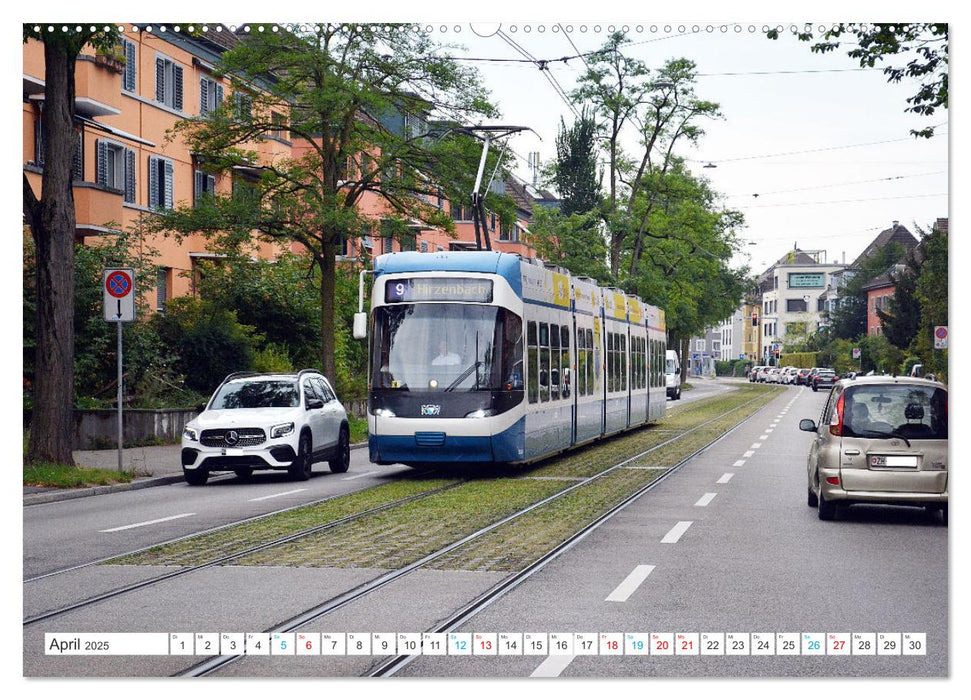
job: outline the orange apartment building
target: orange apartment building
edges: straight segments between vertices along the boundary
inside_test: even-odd
[[[77,137],[74,192],[77,224],[76,240],[95,245],[99,236],[136,226],[143,215],[191,201],[201,192],[231,193],[234,179],[246,179],[246,171],[213,177],[180,139],[166,140],[167,132],[181,119],[203,115],[223,99],[234,99],[229,82],[214,75],[221,51],[238,40],[225,28],[219,34],[212,29],[203,37],[166,32],[125,31],[120,41],[125,63],[98,55],[93,49],[86,49],[77,61],[75,102]],[[139,288],[154,302],[151,308],[164,312],[166,299],[192,293],[197,261],[213,257],[202,234],[177,239],[173,237],[154,238],[150,244],[158,251],[156,279],[138,281]],[[44,147],[39,137],[44,97],[44,52],[42,43],[30,39],[23,47],[23,169],[36,194],[40,196]],[[413,247],[407,240],[404,248],[427,252],[465,248],[475,240],[471,221],[464,220],[464,209],[439,198],[437,205],[451,212],[456,223],[456,236],[416,225]],[[523,218],[509,232],[490,216],[493,249],[535,258],[532,248],[520,240],[520,234],[528,226],[529,202],[517,200],[517,211]],[[383,207],[375,199],[362,201],[362,210],[375,218],[375,235],[347,243],[344,257],[354,261],[362,245],[373,255],[400,250],[401,243],[379,235]],[[263,163],[293,155],[301,146],[290,142],[282,114],[280,132],[253,146]],[[271,260],[282,251],[270,244],[260,244],[254,254]]]

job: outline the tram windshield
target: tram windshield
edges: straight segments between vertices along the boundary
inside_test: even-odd
[[[372,375],[374,389],[465,392],[476,391],[523,390],[522,347],[522,323],[520,317],[502,307],[466,304],[425,303],[421,304],[397,304],[376,309],[375,314]]]

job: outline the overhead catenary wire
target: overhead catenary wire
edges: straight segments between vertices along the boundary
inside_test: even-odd
[[[900,175],[869,179],[836,183],[815,186],[746,194],[725,195],[725,199],[732,199],[768,196],[773,195],[816,190],[880,182],[893,181],[917,177],[922,177],[946,174],[947,171],[938,171],[934,172],[910,174],[911,175]]]

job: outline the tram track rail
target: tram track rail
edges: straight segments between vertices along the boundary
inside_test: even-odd
[[[367,596],[511,522],[605,477],[643,458],[765,398],[763,393],[751,399],[632,456],[625,458],[616,464],[494,522],[406,565],[378,576],[306,610],[264,631],[269,634],[290,633]],[[451,616],[444,625],[451,629],[473,616],[477,612],[493,602],[580,541],[612,516],[642,496],[693,459],[722,440],[755,414],[745,415],[728,429],[670,467],[664,467],[665,472],[637,490],[524,569],[506,578],[483,595]],[[191,677],[207,676],[243,658],[242,654],[211,657],[173,675]],[[391,675],[408,662],[395,656],[391,661],[379,665],[370,675]]]
[[[203,563],[186,567],[93,596],[59,608],[25,618],[21,624],[25,627],[132,592],[209,568],[225,564],[235,559],[296,541],[346,524],[355,520],[429,497],[458,487],[466,482],[459,480],[454,483],[399,499],[281,537],[214,558]],[[266,518],[270,515],[280,514],[334,500],[336,495],[325,499],[242,520],[198,533],[184,536],[162,544],[138,549],[128,554],[118,555],[25,580],[24,584],[124,557],[145,552],[160,546],[181,542],[203,534],[207,534]]]

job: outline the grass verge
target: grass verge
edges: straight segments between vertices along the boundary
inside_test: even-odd
[[[64,488],[86,487],[130,482],[134,477],[134,471],[123,471],[99,469],[48,463],[37,463],[23,466],[23,486],[30,486]]]

